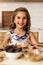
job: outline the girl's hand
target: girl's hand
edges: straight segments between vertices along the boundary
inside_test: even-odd
[[[35,43],[32,48],[35,49],[37,49],[37,45]]]

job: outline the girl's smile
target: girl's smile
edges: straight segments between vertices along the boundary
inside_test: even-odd
[[[21,28],[22,28],[26,25],[27,21],[27,17],[25,12],[18,12],[16,16],[15,17],[14,22],[16,25],[16,27]]]

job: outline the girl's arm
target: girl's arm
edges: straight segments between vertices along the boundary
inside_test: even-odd
[[[4,48],[7,44],[8,46],[9,40],[9,36],[10,35],[6,34],[3,42],[3,43]]]
[[[30,38],[33,45],[37,45],[38,43],[35,38],[34,34],[31,32],[30,33]]]

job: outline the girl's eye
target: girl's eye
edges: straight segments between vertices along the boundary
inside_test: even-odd
[[[20,19],[20,17],[16,17],[19,19]]]
[[[27,17],[22,18],[25,19],[27,19]]]

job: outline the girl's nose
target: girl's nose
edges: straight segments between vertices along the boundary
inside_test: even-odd
[[[23,21],[23,19],[20,19],[21,24]]]

